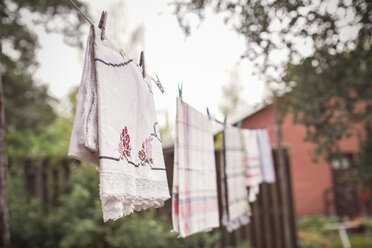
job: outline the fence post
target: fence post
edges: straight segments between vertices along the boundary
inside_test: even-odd
[[[285,199],[289,194],[289,190],[285,181],[286,177],[286,171],[285,160],[283,151],[282,146],[282,141],[281,122],[282,122],[278,108],[278,99],[275,93],[274,96],[274,110],[275,126],[277,146],[278,156],[278,163],[279,167],[278,169],[279,173],[279,177],[282,179],[280,185],[279,185],[281,193],[283,200],[282,205],[283,221],[284,243],[285,248],[291,248],[292,246],[291,238],[290,219],[290,212],[289,214],[290,209],[289,202]]]

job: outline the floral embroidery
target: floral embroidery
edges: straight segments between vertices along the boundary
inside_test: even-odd
[[[126,159],[128,162],[137,166],[142,165],[140,166],[145,166],[147,163],[150,167],[153,165],[152,152],[152,146],[151,142],[152,140],[151,136],[145,139],[145,142],[142,143],[142,148],[138,151],[139,164],[136,165],[132,160],[131,162],[131,152],[132,148],[130,144],[130,137],[128,131],[127,126],[125,126],[120,135],[120,141],[118,147],[118,151],[120,155],[119,160],[121,160]]]
[[[141,162],[140,162],[142,166],[145,166],[146,164],[153,165],[152,152],[151,137],[150,137],[145,140],[145,141],[142,145],[142,149],[138,152],[138,156]]]
[[[139,157],[141,161],[145,161],[146,159],[146,153],[142,150],[141,149],[138,153],[138,157]]]
[[[127,160],[130,156],[131,158],[131,148],[132,150],[130,143],[130,137],[126,125],[124,129],[122,129],[122,134],[121,132],[120,139],[119,148],[118,150],[120,154],[120,159],[126,158]]]
[[[151,137],[150,137],[145,141],[146,143],[146,155],[147,153],[149,157],[152,157],[152,150]]]

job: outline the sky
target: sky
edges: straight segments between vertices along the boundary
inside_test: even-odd
[[[93,23],[98,23],[102,10],[108,10],[108,17],[106,29],[106,36],[125,50],[126,48],[121,46],[120,41],[130,39],[130,32],[140,25],[144,26],[144,36],[139,45],[145,51],[146,69],[150,75],[158,75],[165,89],[165,93],[161,94],[154,83],[154,99],[157,110],[160,114],[167,111],[171,122],[175,117],[175,99],[178,94],[178,85],[183,83],[183,100],[201,112],[206,113],[206,107],[218,118],[223,118],[218,107],[221,102],[222,94],[221,88],[229,82],[231,70],[237,70],[239,74],[239,82],[245,88],[241,93],[246,105],[242,108],[247,108],[261,102],[266,91],[265,84],[252,74],[252,65],[249,61],[240,59],[240,55],[245,51],[245,43],[244,39],[224,25],[222,18],[211,12],[198,28],[194,28],[190,36],[186,38],[176,19],[168,0],[159,0],[155,1],[145,0],[130,1],[120,0],[101,1],[95,0],[86,1]],[[40,65],[35,74],[35,79],[49,85],[51,95],[61,99],[65,98],[70,91],[80,83],[84,56],[84,51],[67,45],[63,41],[62,36],[57,34],[48,34],[41,28],[37,28],[36,32],[39,38],[40,48],[37,52],[37,59]],[[88,21],[86,27],[86,33],[83,38],[84,48],[89,27]],[[118,8],[119,13],[111,13],[115,16],[110,15],[110,9]],[[134,59],[138,61],[139,53]],[[125,25],[117,25],[121,23]]]

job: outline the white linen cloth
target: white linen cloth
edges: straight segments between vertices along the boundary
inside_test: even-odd
[[[242,137],[240,128],[230,126],[226,126],[223,135],[224,140],[225,168],[225,179],[227,190],[227,197],[228,217],[224,216],[222,218],[222,223],[230,232],[240,227],[241,225],[249,224],[250,209],[247,197],[247,192],[246,188],[245,175],[246,170],[244,160],[244,153]]]
[[[260,153],[258,145],[257,134],[256,130],[243,129],[242,132],[243,140],[243,144],[245,152],[246,179],[246,184],[249,188],[249,194],[248,196],[249,202],[254,202],[259,191],[259,185],[262,181],[261,165],[260,160]]]
[[[262,130],[257,130],[258,143],[260,152],[260,159],[262,175],[263,181],[267,183],[274,183],[276,180],[274,167],[271,148],[268,132],[266,129],[260,129]]]
[[[180,233],[179,237],[186,237],[192,234],[202,231],[208,231],[215,227],[219,227],[218,193],[217,188],[213,137],[211,120],[184,102],[177,98],[176,127],[176,135],[174,153],[174,170],[172,200],[172,214],[173,230]]]
[[[77,101],[77,107],[69,151],[69,156],[96,166],[100,177],[100,195],[104,221],[111,219],[115,220],[130,213],[152,207],[159,207],[163,205],[165,200],[170,199],[159,131],[157,121],[150,81],[142,78],[140,68],[127,56],[121,54],[119,49],[107,38],[102,41],[100,37],[100,29],[92,26],[88,39],[83,74]]]

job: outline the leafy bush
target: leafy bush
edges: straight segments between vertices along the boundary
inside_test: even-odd
[[[98,173],[91,165],[82,165],[73,169],[71,178],[66,186],[65,193],[60,197],[58,207],[50,209],[47,214],[42,212],[40,203],[35,199],[29,197],[25,194],[23,183],[19,175],[9,176],[9,203],[11,222],[12,247],[59,247],[63,248],[86,247],[150,247],[154,248],[161,247],[219,247],[220,236],[218,232],[212,233],[199,233],[184,239],[177,239],[177,233],[171,232],[172,227],[170,216],[158,216],[156,210],[152,209],[132,214],[117,221],[109,221],[103,224],[98,188]]]
[[[332,247],[332,245],[329,231],[327,231],[323,228],[326,224],[335,223],[339,221],[337,217],[328,217],[317,215],[312,215],[302,219],[298,223],[298,240],[301,247],[317,248],[318,247]]]

